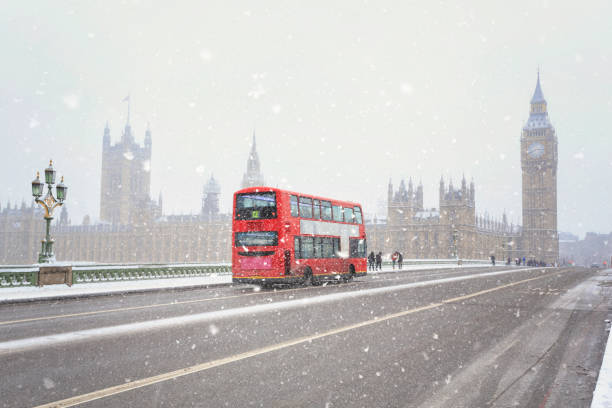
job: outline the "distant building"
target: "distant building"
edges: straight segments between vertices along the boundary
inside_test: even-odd
[[[560,259],[562,263],[573,263],[577,265],[589,266],[594,263],[602,265],[606,262],[609,268],[612,261],[612,232],[605,234],[601,234],[592,232],[588,232],[583,240],[578,239],[578,237],[571,234],[559,234],[560,238],[559,244],[560,252]]]
[[[212,175],[203,188],[201,211],[195,215],[163,215],[162,196],[156,202],[150,199],[150,165],[152,145],[152,134],[148,127],[145,134],[144,145],[140,146],[134,139],[129,118],[120,141],[113,145],[110,139],[110,130],[108,124],[104,128],[100,205],[100,223],[90,224],[88,214],[81,225],[73,225],[69,222],[67,207],[63,207],[52,233],[56,241],[54,249],[58,260],[123,263],[210,262],[230,262],[231,215],[220,212],[219,201],[221,186]],[[41,209],[32,203],[28,206],[23,202],[20,208],[8,206],[0,210],[0,264],[27,264],[35,262],[45,232]],[[258,159],[253,145],[247,169],[259,169]]]
[[[264,178],[261,172],[260,163],[257,151],[256,150],[256,140],[255,133],[253,133],[253,136],[251,148],[247,162],[247,166],[246,173],[244,174],[242,183],[241,187],[243,188],[260,186],[264,186],[265,184]]]
[[[153,217],[161,215],[161,208],[150,197],[150,176],[152,145],[151,129],[147,126],[143,147],[134,140],[128,114],[128,119],[119,142],[111,144],[110,130],[107,122],[104,130],[102,156],[100,210],[100,220],[114,224],[140,224],[152,215]]]
[[[542,260],[548,263],[558,262],[559,256],[559,242],[557,228],[557,191],[558,143],[556,134],[548,116],[547,103],[542,92],[538,73],[536,88],[531,101],[530,116],[523,129],[521,140],[522,196],[523,236],[523,249],[527,258]]]
[[[559,245],[557,229],[557,137],[548,117],[547,104],[542,91],[538,72],[536,87],[530,103],[530,116],[522,131],[521,142],[523,227],[509,224],[505,214],[498,220],[476,214],[475,186],[472,181],[468,187],[464,176],[459,187],[455,188],[451,179],[447,187],[444,180],[440,179],[439,200],[439,209],[424,209],[423,204],[423,188],[420,183],[415,189],[410,179],[407,189],[403,179],[398,188],[395,192],[390,180],[388,190],[388,211],[385,229],[378,223],[368,223],[367,229],[370,248],[387,252],[400,251],[408,258],[448,258],[452,257],[486,259],[493,254],[498,260],[522,257],[551,264],[559,261]]]
[[[203,191],[202,204],[202,209],[201,213],[204,218],[213,219],[219,216],[220,209],[219,208],[219,198],[221,190],[220,186],[216,180],[212,174],[207,183],[204,187]]]
[[[367,223],[366,228],[370,248],[388,253],[399,251],[407,258],[452,258],[456,256],[463,259],[488,259],[492,254],[500,261],[509,257],[513,259],[519,256],[520,227],[509,224],[505,215],[500,219],[495,220],[486,215],[482,216],[476,215],[475,188],[473,181],[468,185],[464,176],[459,187],[455,188],[451,179],[447,185],[443,178],[440,180],[439,197],[440,208],[423,208],[423,187],[421,183],[415,188],[411,179],[407,188],[403,179],[395,191],[390,180],[388,187],[388,216],[385,225],[377,221]]]

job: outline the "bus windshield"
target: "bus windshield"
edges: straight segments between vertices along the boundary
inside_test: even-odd
[[[236,219],[247,220],[276,218],[277,214],[276,197],[275,192],[264,192],[260,193],[250,193],[238,194],[236,198]]]

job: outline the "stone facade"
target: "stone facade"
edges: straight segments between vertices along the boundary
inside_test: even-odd
[[[408,259],[430,259],[458,257],[462,259],[487,259],[493,254],[499,262],[509,258],[514,259],[520,256],[520,227],[508,223],[505,215],[499,220],[491,219],[488,215],[480,216],[476,215],[475,194],[475,187],[473,182],[468,186],[464,176],[460,187],[455,188],[451,180],[447,185],[441,178],[439,192],[440,208],[423,208],[423,187],[420,183],[415,189],[411,179],[407,188],[403,179],[395,191],[390,181],[388,188],[388,217],[386,221],[373,220],[366,224],[368,245],[371,250],[387,253],[399,251]]]
[[[217,262],[229,262],[231,258],[229,249],[231,233],[231,217],[226,214],[218,214],[212,217],[199,214],[160,217],[152,221],[133,225],[104,223],[76,225],[57,223],[52,227],[52,235],[55,240],[54,251],[58,261],[82,261],[120,263]],[[20,208],[4,208],[0,213],[0,264],[31,264],[36,262],[40,248],[40,241],[45,235],[43,216],[43,211],[38,207],[24,205]]]

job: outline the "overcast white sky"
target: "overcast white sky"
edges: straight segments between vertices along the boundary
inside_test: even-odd
[[[583,234],[587,231],[612,232],[611,190],[612,138],[612,3],[604,1],[576,1],[362,2],[226,2],[109,1],[99,2],[4,2],[0,16],[1,79],[0,96],[1,147],[0,174],[0,203],[30,201],[30,182],[52,157],[69,187],[68,206],[73,223],[80,223],[86,213],[97,219],[99,212],[101,149],[104,124],[109,121],[113,143],[119,139],[126,117],[126,104],[120,101],[130,92],[132,100],[132,125],[141,144],[148,121],[153,132],[152,197],[163,191],[165,213],[198,213],[204,181],[213,173],[222,185],[222,206],[229,212],[231,194],[240,186],[254,127],[263,171],[267,184],[331,197],[362,202],[367,213],[381,213],[390,176],[396,188],[401,178],[423,179],[426,207],[438,207],[438,184],[441,174],[458,182],[463,173],[476,182],[477,211],[499,216],[506,210],[514,223],[521,220],[519,140],[540,66],[542,86],[559,140],[559,230]]]

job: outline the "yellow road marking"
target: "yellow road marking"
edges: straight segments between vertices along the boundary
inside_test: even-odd
[[[375,324],[411,314],[436,308],[445,304],[457,302],[528,282],[548,277],[554,274],[547,274],[540,276],[522,280],[461,296],[404,311],[391,314],[317,334],[303,337],[264,347],[220,359],[199,364],[127,383],[121,384],[103,389],[35,407],[36,408],[69,407],[155,384],[228,364],[293,346]]]

